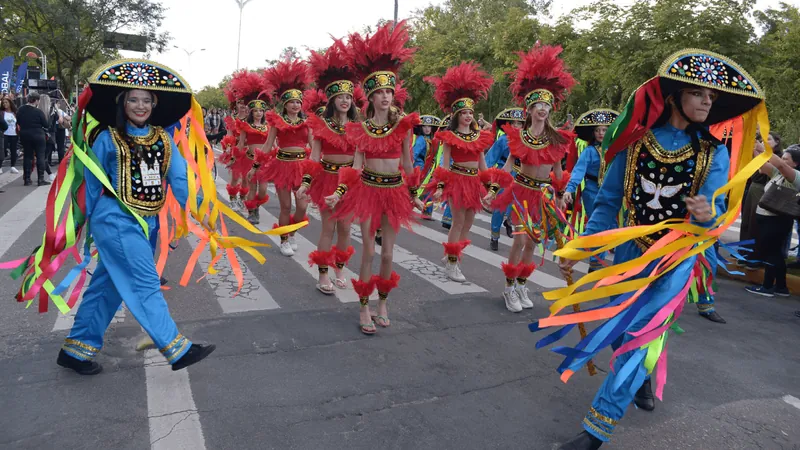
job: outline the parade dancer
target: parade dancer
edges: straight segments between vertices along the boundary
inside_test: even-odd
[[[568,161],[567,168],[571,174],[564,195],[565,203],[573,205],[571,221],[572,226],[578,234],[583,231],[585,223],[591,215],[594,209],[594,204],[605,167],[603,161],[601,145],[607,129],[620,114],[616,111],[608,109],[595,109],[582,114],[578,119],[574,129],[579,140],[576,146],[578,150],[577,161]],[[600,254],[590,259],[590,272],[602,267],[602,261],[606,255]]]
[[[250,247],[264,245],[227,237],[222,217],[250,226],[226,206],[217,201],[212,172],[213,152],[203,152],[209,145],[203,133],[200,105],[194,100],[190,86],[171,69],[146,60],[117,60],[100,67],[92,76],[88,88],[82,93],[73,119],[72,146],[68,161],[61,164],[46,205],[46,233],[40,246],[14,270],[13,276],[23,278],[17,301],[31,301],[39,296],[39,312],[47,312],[48,298],[65,314],[76,304],[87,275],[86,269],[95,252],[99,260],[75,317],[74,325],[60,351],[57,364],[83,375],[95,375],[103,369],[94,359],[102,347],[105,331],[122,301],[145,330],[174,370],[182,369],[203,359],[214,350],[215,346],[195,344],[178,332],[162,294],[157,267],[148,235],[160,226],[161,252],[159,266],[166,262],[169,236],[184,238],[189,230],[197,235],[200,250],[213,240],[231,258],[236,247],[244,247],[262,262],[264,257]],[[84,258],[55,287],[52,279],[68,255],[75,255],[85,228]],[[98,122],[96,139],[86,133],[90,115]],[[175,140],[164,130],[181,119],[183,127],[175,132]],[[181,284],[185,285],[194,270],[194,262],[186,267]],[[66,293],[74,285],[68,299]]]
[[[255,99],[248,102],[247,106],[249,111],[246,121],[240,129],[239,142],[239,148],[245,150],[244,158],[240,158],[243,166],[242,170],[249,166],[245,178],[248,188],[245,192],[247,200],[244,201],[244,206],[248,213],[247,220],[253,224],[260,224],[260,206],[268,201],[269,197],[267,193],[267,182],[257,176],[258,169],[270,159],[269,153],[263,150],[263,146],[267,140],[270,132],[270,126],[266,123],[265,114],[268,108],[268,103],[262,99]],[[269,98],[268,92],[265,98]]]
[[[422,203],[415,197],[420,181],[420,170],[414,168],[410,150],[411,130],[420,121],[417,113],[400,118],[400,111],[392,106],[398,71],[403,63],[413,55],[414,50],[404,47],[409,38],[406,22],[389,23],[380,27],[373,35],[363,36],[356,34],[350,35],[348,52],[351,66],[358,72],[369,103],[365,113],[366,119],[360,123],[349,122],[346,129],[348,140],[356,147],[354,168],[343,168],[340,173],[340,183],[334,194],[326,198],[327,206],[335,210],[334,219],[352,218],[360,224],[363,242],[363,249],[359,280],[351,280],[361,302],[359,325],[362,333],[371,335],[376,333],[375,322],[382,327],[389,327],[387,301],[390,291],[397,287],[400,277],[392,269],[393,249],[400,226],[411,227],[414,207],[422,210]],[[375,251],[374,235],[379,226],[383,231],[379,274],[372,276],[372,261]],[[377,288],[379,298],[377,315],[371,316],[369,308],[369,296]]]
[[[324,93],[318,97],[327,99],[327,104],[322,109],[322,118],[312,113],[307,121],[313,135],[311,158],[303,163],[302,184],[297,193],[297,197],[312,201],[319,207],[322,227],[317,249],[309,254],[309,263],[318,266],[319,274],[318,290],[325,294],[331,295],[335,293],[334,285],[342,290],[347,287],[341,272],[355,251],[350,244],[350,222],[346,217],[335,221],[332,217],[333,212],[325,203],[325,197],[333,194],[338,185],[339,172],[343,168],[352,167],[355,151],[353,146],[346,141],[345,128],[349,122],[358,122],[358,114],[353,98],[356,75],[347,62],[347,49],[339,39],[323,53],[311,52],[309,59],[310,74],[317,87],[324,87]],[[332,283],[328,272],[330,267],[334,268],[335,276]],[[335,232],[337,236],[337,245],[332,245]]]
[[[460,64],[447,70],[444,76],[426,78],[435,88],[434,98],[443,110],[451,113],[451,122],[446,130],[440,132],[437,137],[443,144],[442,160],[452,162],[449,168],[439,167],[435,170],[433,178],[426,188],[426,192],[433,192],[432,199],[437,202],[446,200],[453,213],[453,220],[444,249],[445,270],[447,277],[454,281],[465,282],[465,278],[459,266],[463,250],[470,244],[469,233],[476,213],[482,209],[482,201],[487,192],[486,186],[492,182],[493,172],[499,173],[495,177],[508,174],[498,169],[487,170],[483,152],[492,144],[491,132],[481,130],[474,118],[474,108],[477,100],[485,99],[493,80],[473,62]]]
[[[447,202],[443,202],[444,210],[441,222],[442,227],[449,230],[452,224],[452,215],[450,206]],[[443,147],[443,143],[437,139],[435,142],[437,149],[438,166],[449,164],[453,161],[444,162],[442,157]],[[451,121],[451,115],[447,114],[442,120],[440,129],[446,129],[449,125]]]
[[[582,423],[585,431],[563,445],[561,449],[596,449],[609,439],[631,402],[651,411],[655,406],[649,375],[657,368],[656,396],[660,398],[666,378],[667,332],[681,313],[686,300],[697,301],[697,296],[710,289],[712,267],[704,255],[738,215],[747,178],[771,156],[771,150],[756,158],[746,150],[729,159],[728,148],[711,135],[707,127],[742,115],[744,126],[743,149],[753,149],[757,123],[763,136],[770,130],[762,91],[752,78],[734,62],[724,56],[702,50],[691,49],[674,53],[662,63],[658,75],[638,88],[617,120],[609,128],[603,144],[605,161],[609,164],[583,237],[574,240],[559,252],[561,270],[568,279],[577,260],[616,247],[614,265],[589,274],[566,288],[544,295],[557,302],[551,307],[551,316],[531,325],[531,331],[564,325],[537,343],[538,348],[560,340],[580,321],[604,321],[574,347],[553,349],[566,357],[558,369],[565,381],[609,344],[614,350],[610,370]],[[568,315],[556,315],[563,307],[600,299],[611,295],[611,303]],[[617,229],[619,210],[625,207],[624,228]],[[600,280],[592,289],[573,294],[579,287]],[[735,176],[728,182],[729,166],[735,167]],[[729,197],[730,209],[725,208],[726,193]]]
[[[502,127],[509,123],[514,129],[521,129],[525,121],[524,108],[512,107],[504,110],[497,114],[493,123],[492,133],[495,138],[495,142],[486,154],[486,161],[487,167],[491,168],[496,167],[500,168],[504,167],[510,153],[508,145],[508,140]],[[513,238],[513,229],[509,222],[511,218],[512,209],[510,205],[505,211],[492,211],[491,223],[490,249],[494,251],[499,251],[500,226],[505,226],[508,238]],[[519,158],[515,158],[511,173],[513,177],[519,169]]]
[[[504,211],[512,204],[515,209],[512,220],[519,233],[515,234],[508,262],[501,265],[507,282],[503,294],[507,310],[518,313],[524,308],[532,308],[533,304],[528,295],[527,280],[536,268],[533,258],[535,245],[554,237],[566,227],[561,192],[569,176],[562,172],[561,162],[574,144],[574,136],[568,131],[556,130],[549,121],[551,110],[564,100],[565,95],[575,83],[559,56],[562,50],[560,46],[545,46],[538,44],[528,52],[519,54],[521,59],[514,74],[514,80],[510,88],[517,101],[526,108],[526,120],[523,129],[517,129],[509,125],[504,126],[511,156],[507,159],[504,169],[511,172],[515,158],[519,158],[520,166],[514,178],[513,186],[506,189],[493,202],[492,209]],[[488,197],[497,196],[497,191],[489,192]]]
[[[301,162],[307,158],[311,134],[307,124],[305,115],[302,111],[303,92],[309,83],[307,66],[301,60],[280,62],[265,72],[265,79],[274,89],[277,98],[276,102],[277,112],[272,110],[267,113],[266,118],[271,128],[266,142],[262,149],[269,152],[277,142],[279,147],[272,158],[257,171],[256,178],[262,182],[272,182],[276,190],[280,206],[279,220],[277,226],[283,226],[302,222],[306,220],[307,200],[297,197],[296,192],[302,182],[303,171]],[[293,256],[297,248],[293,232],[281,236],[280,251],[284,256]],[[292,198],[294,192],[295,210],[292,215]]]
[[[422,184],[424,186],[428,183],[433,175],[433,171],[438,167],[441,156],[433,144],[434,135],[441,125],[441,119],[432,115],[420,115],[420,125],[414,127],[413,134],[412,152],[414,159],[414,168],[420,168],[423,177]],[[425,207],[423,214],[423,219],[428,220],[432,220],[433,203]],[[421,197],[424,189],[420,188],[418,195],[425,205],[431,200],[426,197]]]
[[[240,139],[244,132],[249,127],[247,120],[249,114],[248,103],[257,99],[259,94],[266,87],[262,77],[254,72],[243,70],[234,73],[224,92],[237,116],[235,117],[229,116],[224,118],[227,131],[227,135],[220,142],[223,152],[218,161],[227,166],[230,172],[230,183],[226,186],[232,209],[243,214],[247,212],[244,202],[248,197],[250,190],[248,175],[252,171],[254,153],[248,158],[248,150],[240,144]]]

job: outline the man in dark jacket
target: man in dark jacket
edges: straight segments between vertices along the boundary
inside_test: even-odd
[[[28,186],[32,184],[31,178],[32,168],[32,163],[35,155],[37,166],[37,186],[50,185],[44,176],[47,159],[45,154],[46,142],[45,134],[49,126],[47,118],[43,112],[38,108],[40,97],[38,93],[33,92],[27,96],[27,104],[20,107],[17,113],[17,122],[20,129],[19,133],[20,139],[23,149],[24,185]]]

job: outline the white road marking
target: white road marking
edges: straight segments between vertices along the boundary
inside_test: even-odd
[[[49,190],[49,186],[42,186],[34,189],[10,210],[0,217],[0,257],[6,253],[17,240],[33,223],[38,217],[44,213],[44,208]]]
[[[150,442],[152,450],[175,450],[179,449],[196,450],[202,450],[206,448],[199,415],[192,394],[188,370],[172,371],[171,367],[157,350],[150,349],[145,352],[145,368]]]
[[[13,182],[22,176],[22,171],[16,174],[11,173],[9,168],[5,168],[3,173],[0,176],[0,188],[1,188]]]
[[[800,399],[790,395],[787,395],[782,398],[784,402],[785,402],[790,405],[796,407],[794,408],[800,409]]]

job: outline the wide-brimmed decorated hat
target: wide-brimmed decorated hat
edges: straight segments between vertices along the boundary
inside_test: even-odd
[[[423,126],[440,127],[442,120],[435,116],[431,115],[420,115],[420,124],[417,126]]]
[[[455,115],[464,110],[474,110],[477,101],[486,98],[489,90],[493,83],[493,78],[484,72],[476,62],[464,62],[456,66],[449,68],[442,77],[425,77],[424,80],[432,84],[435,90],[434,97],[443,111]]]
[[[376,90],[385,89],[395,90],[398,82],[397,73],[403,64],[413,56],[415,49],[404,47],[409,39],[408,28],[404,20],[397,23],[388,22],[380,27],[374,34],[365,36],[355,33],[350,35],[348,45],[348,58],[349,64],[358,74],[362,80],[362,87],[367,98]]]
[[[602,108],[600,109],[594,109],[586,112],[581,115],[576,122],[574,130],[579,138],[589,143],[594,142],[594,129],[598,126],[610,126],[620,114],[616,111]]]
[[[175,124],[191,109],[193,92],[187,82],[172,69],[151,61],[140,59],[120,59],[105,64],[96,70],[89,80],[90,97],[84,108],[104,126],[115,125],[118,104],[123,98],[126,91],[137,89],[150,91],[155,94],[155,103],[150,120],[151,124],[164,127]]]
[[[709,51],[697,49],[686,49],[674,53],[664,60],[657,75],[638,88],[630,98],[625,108],[606,134],[603,145],[606,150],[606,160],[610,162],[617,153],[642,137],[665,114],[667,99],[692,86],[713,89],[718,95],[714,101],[707,119],[702,125],[708,127],[743,115],[744,127],[748,135],[744,137],[744,149],[755,139],[755,123],[765,123],[767,113],[764,105],[765,97],[764,92],[751,76],[735,62],[728,57]]]
[[[518,107],[512,107],[503,110],[496,115],[492,125],[492,132],[494,136],[497,136],[503,125],[512,122],[525,122],[525,112],[524,108]]]

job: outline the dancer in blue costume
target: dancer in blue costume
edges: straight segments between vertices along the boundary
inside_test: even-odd
[[[434,171],[438,166],[441,156],[438,144],[435,149],[433,145],[434,135],[441,125],[441,119],[431,115],[421,115],[420,118],[421,123],[414,127],[414,139],[412,147],[412,153],[414,160],[414,167],[420,168],[423,177],[422,186],[428,183]],[[422,215],[425,220],[433,220],[431,216],[433,208],[433,204],[429,204],[423,211]],[[422,198],[423,204],[429,203],[429,199]],[[420,188],[418,195],[422,194],[423,188]]]
[[[494,121],[493,126],[494,135],[496,140],[486,155],[486,159],[487,167],[491,168],[496,167],[501,168],[505,166],[506,161],[510,154],[507,138],[502,128],[507,123],[518,129],[523,127],[525,119],[523,108],[513,107],[504,110],[497,114]],[[504,211],[493,211],[491,221],[490,249],[498,252],[499,246],[500,228],[505,225],[508,238],[512,237],[513,229],[511,225],[508,221],[511,213],[511,206]],[[516,175],[520,165],[518,158],[516,158],[511,172],[512,176]]]
[[[730,210],[738,212],[746,180],[771,153],[753,159],[753,154],[740,153],[732,160],[726,147],[709,133],[708,126],[741,116],[744,124],[743,148],[753,148],[757,122],[765,135],[769,128],[762,90],[744,70],[724,56],[701,50],[685,50],[672,55],[661,65],[658,75],[636,90],[622,114],[609,129],[604,141],[605,159],[609,164],[584,235],[557,252],[564,277],[570,280],[572,267],[580,259],[616,247],[614,265],[589,274],[567,288],[544,294],[548,300],[556,300],[549,317],[531,325],[531,331],[557,326],[564,326],[537,343],[538,348],[562,339],[576,325],[586,321],[604,321],[573,348],[563,346],[552,349],[566,358],[559,368],[564,382],[609,344],[615,349],[612,366],[583,422],[584,431],[559,448],[567,450],[597,449],[610,439],[615,427],[632,401],[648,406],[652,391],[648,375],[657,367],[656,394],[660,399],[666,375],[666,333],[681,313],[687,298],[692,302],[708,288],[714,264],[702,255],[719,239],[710,231],[722,231],[734,221],[734,214],[725,211],[725,194],[730,192]],[[612,295],[611,303],[569,315],[555,315],[563,308]],[[627,228],[615,230],[619,211],[625,205]],[[599,280],[592,290],[575,293],[578,287]],[[737,175],[727,184],[730,166]]]
[[[575,134],[587,145],[577,145],[579,155],[573,168],[569,163],[567,169],[572,174],[565,190],[565,201],[573,204],[572,226],[580,233],[583,229],[585,222],[591,215],[594,210],[594,204],[599,188],[600,181],[605,168],[601,151],[601,145],[607,129],[618,116],[618,112],[608,109],[595,109],[582,114],[578,119],[575,128]],[[606,254],[601,254],[590,258],[590,270],[594,271],[602,267],[602,261]]]

